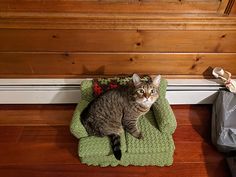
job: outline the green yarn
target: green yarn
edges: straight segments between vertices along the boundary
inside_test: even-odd
[[[79,148],[80,150],[79,155],[80,157],[95,156],[104,156],[113,155],[112,149],[111,148],[110,141],[108,137],[102,137],[89,136],[89,137],[80,139]],[[121,150],[124,154],[127,150],[125,136],[123,133],[121,136]]]
[[[90,80],[85,80],[81,82],[81,100],[85,100],[89,102],[93,100],[94,96],[93,98],[93,90],[92,85],[93,87],[93,82]]]
[[[77,106],[74,112],[72,120],[70,126],[70,130],[73,135],[77,138],[79,139],[85,137],[89,136],[88,135],[88,132],[87,134],[86,130],[82,124],[80,120],[80,115],[84,108],[86,108],[89,103],[88,101],[81,99],[80,103]]]
[[[157,123],[153,115],[152,111],[149,111],[147,114],[139,119],[138,126],[142,133],[144,138],[140,140],[134,137],[128,133],[126,133],[126,137],[127,151],[128,153],[137,154],[155,153],[159,153],[169,151],[173,151],[174,147],[173,146],[173,140],[171,135],[167,133],[162,133],[158,128]]]
[[[93,156],[81,157],[80,159],[82,164],[83,163],[84,163],[88,165],[99,166],[103,167],[110,166],[115,166],[119,165],[126,166],[130,165],[139,166],[159,166],[163,167],[164,166],[168,166],[172,165],[173,161],[173,152],[161,152],[163,153],[159,153],[153,154],[154,153],[142,154],[132,154],[128,153],[122,154],[122,159],[119,161],[115,160],[113,155],[105,156]]]
[[[170,106],[168,100],[164,97],[162,97],[154,103],[152,107],[153,111],[155,117],[157,122],[158,128],[161,132],[166,133],[173,134],[176,128],[177,124],[174,114],[171,107]]]
[[[126,132],[121,135],[121,141],[122,159],[119,161],[115,159],[111,147],[110,142],[108,137],[102,137],[88,136],[88,135],[80,120],[80,114],[83,110],[93,98],[92,81],[90,80],[86,80],[81,83],[81,100],[76,108],[71,122],[70,129],[72,134],[79,139],[79,147],[78,152],[81,162],[89,165],[110,166],[124,165],[122,166],[133,165],[142,166],[147,165],[168,166],[173,163],[173,155],[175,147],[172,135],[176,128],[176,121],[172,110],[168,102],[165,97],[167,84],[166,80],[162,79],[159,89],[160,97],[153,105],[151,111],[150,111],[139,119],[138,125],[143,134],[144,137],[141,141],[135,138]],[[116,81],[124,84],[130,81],[130,78],[120,79]],[[107,81],[103,80],[101,81],[105,83]]]

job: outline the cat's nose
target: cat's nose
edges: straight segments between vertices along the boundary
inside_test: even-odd
[[[150,95],[146,94],[143,96],[147,99],[150,97],[148,96]]]
[[[144,96],[147,100],[149,96],[145,93],[144,92]]]

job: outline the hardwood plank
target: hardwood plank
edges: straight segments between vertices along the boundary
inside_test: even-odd
[[[174,163],[173,166],[169,167],[160,168],[156,167],[146,167],[147,169],[147,177],[158,177],[156,176],[168,177],[172,176],[177,177],[189,176],[194,177],[226,177],[230,176],[228,168],[224,160],[219,163],[208,163],[204,164],[200,163]]]
[[[218,163],[224,159],[224,155],[219,153],[212,145],[207,143],[201,142],[192,143],[186,142],[175,142],[176,149],[174,154],[174,158],[175,162],[185,162],[203,163],[211,163],[216,162]]]
[[[202,141],[206,142],[210,142],[211,140],[211,131],[210,129],[211,125],[209,124],[207,125],[178,125],[178,126],[173,136],[175,142],[202,142]]]
[[[70,12],[70,13],[74,12],[85,13],[85,12],[90,13],[147,13],[216,13],[221,1],[214,0],[202,1],[184,1],[172,0],[167,2],[163,1],[143,0],[142,2],[129,0],[129,1],[118,0],[106,1],[78,1],[74,0],[70,1],[58,1],[60,0],[52,1],[44,1],[22,0],[19,2],[12,0],[2,0],[0,3],[0,11],[5,12],[42,12],[46,13],[53,12],[61,12],[66,13]]]
[[[171,105],[172,108],[176,117],[177,122],[178,126],[181,125],[192,125],[193,127],[196,126],[202,126],[206,125],[210,127],[211,121],[211,115],[212,105]]]
[[[4,142],[9,138],[8,142],[15,142],[11,140],[10,139],[12,138],[8,136],[12,136],[14,135],[16,136],[15,141],[21,143],[70,143],[77,140],[71,135],[71,134],[69,130],[69,125],[64,126],[60,126],[56,125],[58,126],[31,126],[21,127],[23,129],[21,130],[20,127],[13,126],[7,127],[0,126],[0,132],[3,132],[1,141]],[[178,125],[178,126],[174,134],[174,141],[177,142],[195,143],[196,142],[210,142],[211,140],[210,134],[211,136],[210,128],[210,124],[206,125],[199,125],[195,126],[187,125]],[[20,131],[17,129],[20,129],[21,131],[19,135],[16,134]],[[8,135],[7,137],[3,137],[7,135]]]
[[[77,140],[76,138],[72,136],[69,129],[69,125],[65,126],[30,126],[24,127],[24,129],[22,132],[18,142],[23,143],[70,143]]]
[[[0,153],[1,157],[0,162],[1,166],[3,164],[77,164],[79,163],[79,159],[77,153],[78,141],[73,141],[75,142],[67,143],[60,143],[56,142],[52,143],[17,143],[13,144],[5,143],[0,143]]]
[[[72,116],[76,105],[72,104],[68,105],[1,105],[0,110],[0,126],[46,126],[65,125],[69,125]],[[211,105],[193,105],[195,106],[187,105],[171,105],[172,108],[176,117],[178,125],[190,125],[194,126],[203,125],[210,125],[211,113]]]
[[[65,125],[69,125],[72,116],[76,105],[74,104],[69,104],[65,105],[0,105],[0,126],[46,126]],[[194,126],[203,125],[210,125],[211,111],[211,105],[171,105],[172,108],[176,117],[178,125],[190,125]]]
[[[4,132],[5,133],[1,136],[12,135],[11,136],[15,135],[16,137],[17,142],[24,143],[53,143],[70,143],[76,140],[71,134],[69,130],[69,125],[66,126],[26,126],[22,131],[19,127],[4,127],[0,126],[0,131]],[[211,140],[210,134],[211,136],[210,128],[210,124],[208,125],[200,125],[196,126],[186,125],[178,125],[178,126],[174,134],[174,141],[177,142],[186,142],[190,143],[197,142],[210,142]],[[1,141],[5,142],[7,138],[10,138],[9,136],[8,137],[0,139]],[[20,131],[17,129],[21,130],[20,135],[16,134]],[[10,139],[9,140],[9,142],[13,142]]]
[[[78,51],[89,52],[153,52],[213,52],[217,53],[224,52],[236,52],[236,31],[161,31],[155,30],[151,31],[145,30],[71,30],[35,30],[26,29],[28,30],[19,29],[0,29],[0,40],[5,42],[0,44],[0,51],[11,52],[9,51],[20,52],[26,51],[31,52],[42,52],[51,51],[74,52]]]
[[[0,159],[0,174],[4,176],[16,177],[17,176],[64,176],[68,177],[77,176],[103,176],[107,177],[114,176],[135,176],[139,177],[143,176],[152,177],[161,176],[166,177],[170,176],[217,177],[224,177],[229,176],[229,170],[224,159],[224,155],[218,152],[209,142],[209,130],[210,108],[208,105],[186,106],[172,106],[177,118],[178,124],[174,137],[176,148],[174,156],[174,164],[170,167],[136,167],[132,166],[126,167],[110,167],[104,168],[87,166],[80,163],[77,154],[77,145],[78,141],[69,133],[68,124],[58,126],[52,126],[56,121],[48,125],[38,126],[36,121],[32,120],[33,126],[11,126],[4,126],[4,124],[0,126]],[[54,111],[57,112],[62,109],[70,110],[76,105],[19,105],[4,105],[0,107],[0,116],[4,110],[9,111],[13,114],[25,110],[25,112],[38,110],[38,112],[42,111],[46,114]],[[17,129],[23,129],[16,140]],[[5,141],[8,137],[13,137],[11,142]],[[39,122],[47,122],[46,117]],[[17,116],[21,119],[21,113]],[[60,116],[55,113],[55,117]],[[26,117],[31,115],[27,113]],[[9,117],[5,116],[6,120]],[[36,118],[33,115],[32,119]]]
[[[100,174],[102,173],[107,174],[111,174],[115,175],[116,174],[125,175],[130,174],[128,175],[136,174],[140,174],[144,175],[146,171],[145,167],[138,167],[132,166],[126,167],[118,166],[114,168],[115,167],[108,167],[104,168],[92,166],[89,166],[81,164],[63,164],[65,165],[57,164],[51,164],[45,165],[43,164],[35,165],[29,164],[31,165],[0,165],[0,172],[5,170],[8,171],[13,170],[18,171],[22,174],[28,175],[29,172],[32,171],[36,173],[41,173],[41,176],[45,176],[42,173],[46,172],[50,173],[54,172],[58,172],[58,174],[56,175],[50,174],[54,176],[66,174],[69,175],[74,174],[72,175],[83,173],[81,174],[87,173],[87,177],[94,173],[96,174]]]
[[[177,177],[189,176],[194,177],[226,177],[230,176],[226,163],[222,161],[220,164],[214,163],[203,164],[195,163],[197,164],[187,163],[176,163],[169,167],[136,167],[132,166],[126,167],[121,167],[119,166],[114,168],[112,167],[101,168],[78,164],[74,164],[60,165],[62,164],[52,165],[2,165],[0,167],[0,172],[3,176],[14,177],[18,176],[20,174],[25,177],[40,176],[50,177],[54,176],[58,176],[65,177],[86,175],[89,176],[96,174],[96,176],[103,176],[107,174],[111,174],[115,177],[117,174],[125,176],[130,175],[134,175],[132,176],[138,175],[150,177],[158,177],[156,176],[168,177],[172,176]]]
[[[69,143],[60,143],[56,142],[46,143],[20,143],[14,144],[4,143],[0,143],[0,153],[1,157],[0,161],[0,165],[7,164],[79,164],[79,159],[77,155],[77,141]],[[185,162],[192,163],[218,163],[223,160],[224,156],[218,152],[210,145],[206,143],[198,142],[194,143],[184,142],[175,142],[176,148],[174,158],[175,163],[178,162],[187,163]]]
[[[22,133],[24,127],[18,126],[14,126],[8,127],[0,126],[0,143],[14,143],[18,142],[19,139]]]
[[[134,174],[128,173],[124,173],[120,172],[113,174],[115,173],[108,173],[100,172],[102,173],[96,172],[91,173],[90,171],[84,172],[71,172],[67,171],[65,172],[61,170],[57,171],[52,170],[40,171],[30,171],[30,170],[35,168],[25,169],[18,169],[20,168],[10,170],[3,168],[5,169],[0,170],[1,174],[2,174],[9,177],[19,177],[19,173],[21,177],[21,175],[24,175],[24,177],[33,177],[31,176],[38,177],[51,177],[55,176],[66,177],[73,177],[77,176],[82,177],[88,177],[89,174],[89,177],[143,177],[143,174],[133,173]]]
[[[76,105],[70,104],[72,105],[69,104],[65,105],[1,105],[0,108],[0,126],[48,126],[64,125],[68,126],[72,117],[74,110]]]
[[[17,77],[15,78],[24,77],[56,77],[73,77],[71,76],[79,77],[99,75],[108,76],[112,75],[129,74],[136,72],[142,74],[155,74],[170,75],[177,76],[175,75],[197,76],[212,77],[212,68],[219,66],[232,73],[232,75],[236,75],[236,53],[129,53],[70,53],[66,52],[54,53],[20,53],[0,53],[0,77]]]

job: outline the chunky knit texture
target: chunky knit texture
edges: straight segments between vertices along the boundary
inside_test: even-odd
[[[108,137],[104,137],[102,138],[88,135],[80,120],[80,114],[83,110],[93,98],[93,88],[92,90],[93,81],[83,81],[81,85],[81,100],[77,106],[75,111],[71,122],[70,129],[72,134],[79,139],[79,148],[78,152],[81,162],[89,165],[110,166],[108,165],[114,166],[121,165],[125,166],[130,165],[135,165],[142,166],[147,165],[168,166],[173,163],[173,155],[175,147],[173,141],[172,134],[176,128],[176,120],[172,110],[165,96],[167,83],[166,80],[162,79],[159,90],[160,97],[154,104],[151,109],[144,117],[139,120],[138,125],[143,134],[144,138],[143,140],[139,140],[135,138],[126,132],[121,135],[121,142],[122,158],[120,161],[116,160],[112,152],[110,141]]]

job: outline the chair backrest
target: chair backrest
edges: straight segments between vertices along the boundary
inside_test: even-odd
[[[93,89],[93,81],[91,80],[84,80],[83,82],[82,80],[81,87],[81,99],[84,100],[88,101],[89,102],[94,98]],[[160,97],[164,97],[166,96],[166,92],[167,82],[166,80],[162,78],[161,81],[159,88],[159,91]]]
[[[93,81],[91,80],[85,80],[81,82],[81,100],[84,100],[89,102],[92,101],[93,97],[94,99],[93,94]]]

